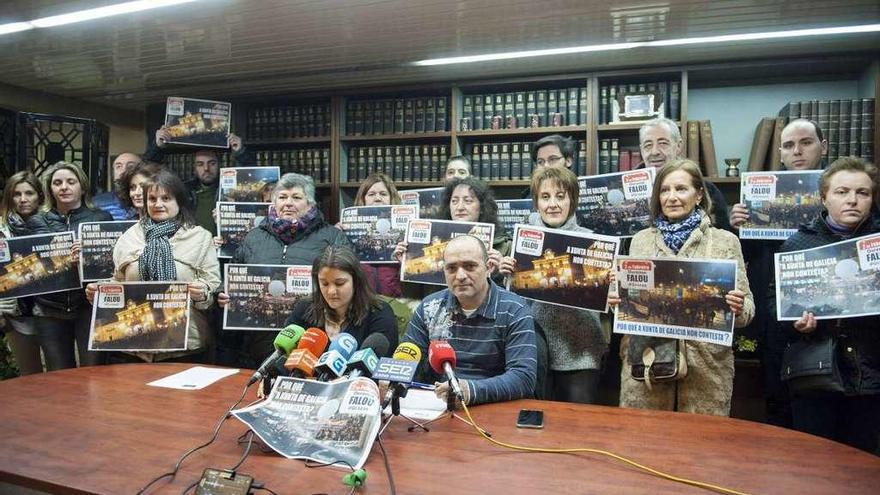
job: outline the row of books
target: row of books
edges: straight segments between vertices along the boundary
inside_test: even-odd
[[[383,172],[395,181],[409,182],[420,181],[440,181],[445,171],[443,167],[449,156],[448,145],[428,144],[421,145],[371,146],[353,146],[348,149],[347,168],[347,182],[361,181],[374,172]]]
[[[641,163],[641,155],[638,146],[625,146],[621,144],[619,139],[601,139],[599,142],[599,149],[598,174],[602,174],[627,171],[634,169]]]
[[[780,110],[779,117],[785,117],[788,121],[798,118],[805,118],[815,121],[823,132],[828,143],[827,156],[829,163],[843,156],[858,156],[873,162],[874,142],[875,100],[871,98],[823,100],[814,100],[789,103]]]
[[[680,104],[681,98],[680,83],[676,81],[659,81],[646,83],[606,85],[600,86],[599,124],[606,124],[615,123],[620,120],[619,113],[625,111],[624,95],[655,95],[654,110],[660,110],[660,116],[676,120],[680,119]]]
[[[249,110],[247,120],[247,135],[249,139],[278,139],[308,137],[330,137],[330,104],[321,104],[254,108]]]
[[[565,88],[531,91],[464,95],[463,100],[462,115],[459,121],[459,131],[481,130],[552,127],[586,125],[588,121],[588,96],[586,88]]]
[[[187,181],[194,177],[193,165],[195,162],[195,153],[169,153],[164,156],[164,166],[177,174],[182,180]],[[231,167],[235,164],[231,161],[229,152],[218,152],[219,160],[218,167]]]
[[[298,173],[312,177],[318,183],[327,183],[331,181],[330,168],[330,151],[328,147],[319,149],[307,149],[260,151],[256,153],[256,166],[279,166],[281,174],[290,173]]]
[[[472,174],[483,180],[524,180],[529,179],[534,167],[531,155],[533,142],[494,142],[490,143],[473,143],[467,152],[472,161]],[[575,154],[577,158],[576,162],[572,164],[572,170],[577,174],[587,162],[586,157],[586,147],[584,141],[577,141]]]
[[[687,158],[699,164],[705,177],[720,177],[726,174],[726,170],[721,170],[718,165],[716,155],[712,128],[710,120],[703,120],[699,121],[688,121],[685,126],[687,137],[687,143],[686,154]]]
[[[346,120],[345,125],[346,135],[351,136],[424,133],[448,131],[448,97],[429,97],[423,97],[368,100],[355,100],[346,102]]]

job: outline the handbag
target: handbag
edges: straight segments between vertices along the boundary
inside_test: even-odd
[[[630,335],[628,350],[628,360],[631,366],[631,377],[638,381],[644,381],[649,388],[652,382],[658,382],[678,380],[684,378],[687,374],[686,346],[680,340],[667,338]]]
[[[792,395],[802,397],[819,396],[846,392],[839,369],[837,337],[828,334],[803,337],[789,344],[783,354],[781,374],[781,379],[786,382]]]

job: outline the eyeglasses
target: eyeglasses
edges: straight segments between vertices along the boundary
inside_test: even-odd
[[[540,158],[535,161],[538,166],[554,165],[565,159],[564,157],[556,155],[552,155],[546,159]]]

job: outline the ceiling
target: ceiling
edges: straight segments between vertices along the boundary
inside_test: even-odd
[[[584,45],[875,23],[880,22],[880,3],[876,0],[836,1],[726,1],[672,0],[617,2],[590,0],[288,0],[204,0],[193,3],[111,18],[0,36],[0,83],[141,111],[146,103],[161,101],[167,96],[241,98],[418,83],[464,80],[501,76],[583,72],[614,67],[635,67],[786,56],[820,56],[841,52],[877,55],[880,45],[879,33],[723,44],[644,48],[610,52],[419,68],[408,64],[428,58]],[[0,3],[0,23],[28,20],[122,1],[118,0],[8,0]]]

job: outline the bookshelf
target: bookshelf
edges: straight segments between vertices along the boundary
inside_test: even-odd
[[[362,176],[380,164],[375,150],[381,150],[383,170],[398,174],[395,182],[399,189],[441,187],[442,166],[449,155],[483,153],[483,147],[488,146],[490,164],[486,178],[500,198],[513,197],[529,184],[522,170],[515,174],[518,163],[509,159],[491,161],[496,144],[500,154],[503,145],[528,144],[549,134],[561,134],[579,141],[575,172],[581,176],[600,172],[601,141],[616,142],[619,149],[635,152],[631,167],[640,161],[637,151],[639,122],[609,123],[602,102],[602,89],[613,87],[638,90],[664,82],[669,93],[677,85],[678,103],[666,101],[681,129],[687,151],[687,121],[698,118],[712,120],[716,142],[731,129],[742,134],[753,134],[756,121],[733,117],[738,106],[758,105],[745,100],[743,105],[737,105],[736,98],[748,98],[748,87],[764,84],[779,84],[782,89],[796,81],[847,81],[869,77],[875,100],[873,143],[874,157],[879,156],[880,134],[878,127],[880,78],[865,69],[878,62],[876,58],[839,56],[831,58],[795,58],[677,66],[497,79],[458,81],[387,88],[372,88],[264,99],[233,100],[234,131],[240,134],[249,150],[268,153],[293,153],[324,150],[330,163],[318,185],[319,197],[330,220],[336,222],[340,207],[350,204],[360,183],[356,165],[359,151],[373,149],[372,161],[361,170]],[[730,198],[738,197],[739,178],[709,177]],[[706,114],[707,102],[699,100],[708,92],[736,95],[733,101],[723,101]],[[149,122],[160,122],[164,113],[164,103],[148,108]],[[771,103],[757,110],[774,117],[783,105]],[[384,169],[389,151],[394,159],[398,147],[402,161]],[[402,175],[408,166],[419,166],[419,174]],[[482,98],[482,114],[475,113],[477,95]],[[717,160],[720,174],[726,169],[722,154]],[[740,153],[742,171],[749,157]],[[551,93],[556,103],[555,112],[551,111]],[[701,114],[689,114],[695,104]],[[560,105],[560,95],[565,94],[565,106]],[[792,100],[811,99],[797,94]],[[151,141],[155,127],[147,131]],[[500,167],[493,175],[492,163]],[[539,107],[539,98],[548,105]],[[491,107],[485,102],[491,94]],[[406,148],[410,157],[403,160]]]

